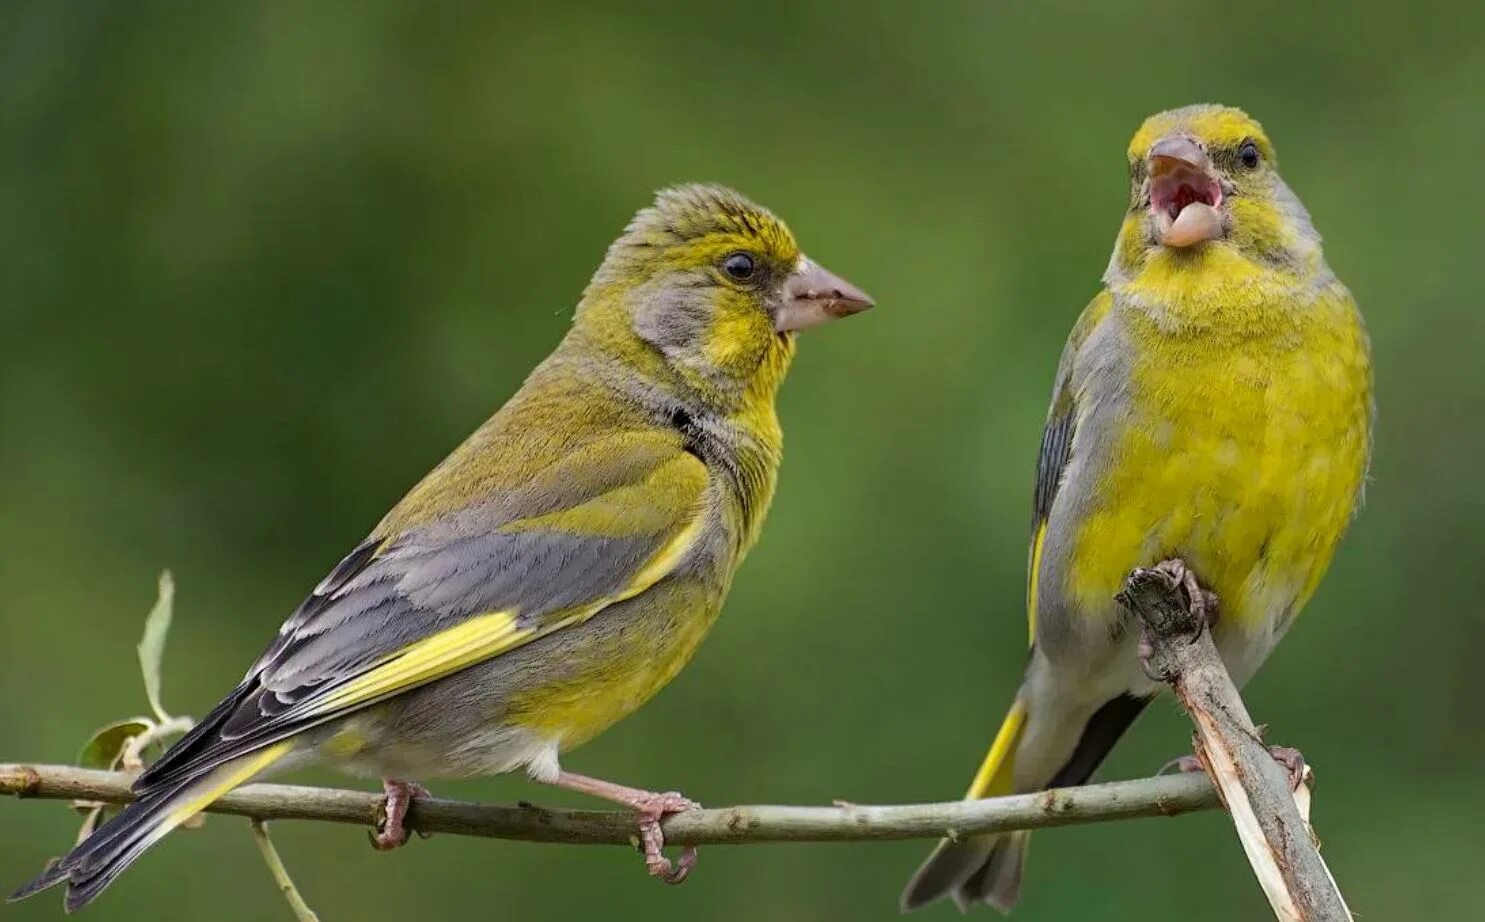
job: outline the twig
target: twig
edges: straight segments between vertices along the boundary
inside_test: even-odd
[[[295,885],[270,838],[266,822],[258,819],[251,819],[250,824],[254,839],[276,883],[293,911],[298,922],[319,922],[318,917],[305,901]]]
[[[1159,569],[1134,570],[1118,598],[1144,624],[1152,649],[1149,666],[1169,683],[1196,726],[1194,741],[1197,756],[1213,779],[1234,822],[1247,857],[1278,919],[1288,922],[1351,922],[1351,915],[1297,807],[1286,773],[1274,760],[1255,727],[1219,655],[1204,620],[1199,619],[1174,576]]]
[[[691,811],[670,816],[663,822],[667,842],[697,845],[817,841],[859,841],[959,836],[1154,816],[1170,816],[1220,806],[1216,793],[1204,775],[1172,775],[982,800],[886,806],[742,806]],[[558,810],[537,807],[487,805],[432,798],[415,800],[407,820],[408,828],[425,833],[446,833],[540,842],[628,845],[635,831],[632,814],[612,811]],[[225,795],[207,809],[261,820],[304,819],[374,826],[382,795],[362,791],[253,783]],[[0,764],[0,795],[125,803],[132,799],[129,774],[57,765]]]
[[[160,723],[151,722],[146,731],[128,739],[122,750],[119,763],[125,770],[137,772],[143,768],[143,754],[148,747],[169,737],[186,733],[195,725],[192,717],[171,717],[167,715]]]

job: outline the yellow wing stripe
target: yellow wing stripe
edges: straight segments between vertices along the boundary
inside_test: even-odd
[[[318,701],[309,713],[318,714],[339,710],[441,677],[517,646],[537,633],[535,629],[518,627],[516,612],[494,612],[473,617],[459,624],[409,645],[391,659],[372,669]]]
[[[1029,643],[1035,643],[1038,603],[1038,580],[1044,540],[1048,524],[1044,521],[1038,525],[1032,543],[1029,564],[1027,600],[1028,600]]]
[[[292,741],[283,741],[229,763],[210,773],[204,781],[205,787],[194,793],[189,799],[174,807],[167,813],[159,828],[151,832],[151,836],[156,839],[164,835],[181,823],[198,813],[224,794],[244,783],[286,754],[294,747]]]
[[[695,545],[705,525],[705,517],[698,514],[647,563],[619,593],[553,618],[544,624],[521,627],[518,610],[500,611],[474,616],[464,622],[413,643],[389,659],[314,703],[306,716],[316,716],[348,709],[427,683],[509,651],[556,630],[587,620],[605,607],[641,594],[671,572]]]
[[[638,572],[629,585],[611,600],[602,604],[598,608],[634,597],[650,588],[675,569],[696,544],[706,524],[706,518],[698,509],[684,528],[652,558],[648,564]]]
[[[976,774],[966,795],[966,799],[976,799],[1009,794],[1013,790],[1014,754],[1025,726],[1027,710],[1024,700],[1018,698],[1007,715],[985,758]]]

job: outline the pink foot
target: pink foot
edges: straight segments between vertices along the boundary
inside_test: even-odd
[[[1269,746],[1270,754],[1278,764],[1286,770],[1291,790],[1296,790],[1304,783],[1307,766],[1303,754],[1295,748],[1280,746]]]
[[[664,839],[660,821],[667,815],[701,807],[676,791],[649,795],[632,804],[638,815],[641,844],[648,873],[672,885],[683,883],[697,863],[697,850],[695,846],[686,846],[674,863],[663,855]]]
[[[1183,589],[1189,601],[1191,611],[1210,628],[1216,623],[1218,611],[1218,596],[1200,586],[1193,571],[1178,557],[1158,563],[1154,568],[1171,576]]]
[[[664,840],[661,822],[667,815],[700,808],[699,804],[676,792],[655,793],[573,773],[562,771],[554,782],[557,786],[599,797],[636,810],[640,843],[648,872],[669,884],[680,884],[687,878],[697,862],[696,846],[686,846],[674,863],[663,854]]]
[[[1171,760],[1162,767],[1157,774],[1161,775],[1174,773],[1178,774],[1199,773],[1205,773],[1206,769],[1199,757],[1194,754],[1188,754]]]
[[[384,800],[376,833],[370,836],[373,847],[381,851],[389,851],[402,846],[408,841],[409,835],[404,823],[413,798],[429,796],[429,791],[420,784],[383,778]]]
[[[1291,790],[1297,790],[1304,782],[1307,764],[1301,752],[1293,747],[1271,746],[1269,752],[1271,756],[1286,772]],[[1193,754],[1188,754],[1172,760],[1164,765],[1157,774],[1180,773],[1203,773],[1207,770],[1199,757]]]

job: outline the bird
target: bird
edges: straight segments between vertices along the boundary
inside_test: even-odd
[[[679,883],[695,864],[694,848],[673,862],[662,854],[661,817],[697,806],[678,793],[646,791],[566,771],[558,758],[640,707],[685,666],[716,619],[742,559],[756,541],[775,490],[782,446],[775,396],[795,354],[797,332],[871,308],[872,298],[802,254],[792,233],[777,216],[726,187],[693,183],[662,190],[613,243],[581,297],[563,340],[504,405],[407,494],[298,606],[236,688],[133,782],[134,801],[11,898],[17,900],[64,881],[69,912],[89,903],[146,849],[223,794],[255,777],[316,762],[384,781],[386,817],[374,842],[385,849],[405,842],[407,805],[424,791],[417,781],[525,771],[532,779],[611,800],[634,811],[649,873]]]
[[[1361,501],[1370,455],[1373,406],[1369,340],[1356,301],[1328,266],[1310,216],[1278,172],[1274,146],[1260,124],[1238,108],[1196,104],[1153,115],[1137,130],[1127,150],[1131,194],[1099,292],[1080,315],[1062,352],[1036,466],[1027,589],[1031,649],[1017,695],[967,792],[968,800],[1085,783],[1160,687],[1141,664],[1139,631],[1129,628],[1114,597],[1131,570],[1168,560],[1188,590],[1197,577],[1201,605],[1215,595],[1213,638],[1228,670],[1239,686],[1255,673],[1315,591]],[[948,895],[964,910],[983,902],[1008,913],[1020,897],[1028,831],[942,840],[905,888],[899,906],[911,911]]]

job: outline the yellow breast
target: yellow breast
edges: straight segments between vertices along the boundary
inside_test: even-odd
[[[1274,293],[1255,286],[1225,303],[1204,303],[1199,323],[1183,323],[1177,312],[1120,309],[1135,356],[1132,364],[1128,418],[1121,426],[1091,512],[1075,538],[1069,589],[1089,610],[1104,610],[1130,569],[1175,556],[1183,558],[1221,599],[1223,620],[1248,629],[1279,624],[1296,613],[1315,589],[1352,515],[1364,475],[1369,448],[1370,378],[1365,334],[1350,296],[1337,284],[1317,296],[1310,291],[1290,293],[1305,304],[1265,305]]]
[[[640,707],[674,678],[694,654],[719,613],[725,588],[689,581],[668,581],[597,616],[606,620],[579,626],[561,651],[563,662],[554,662],[521,693],[510,701],[507,721],[556,741],[563,752],[587,741]]]

